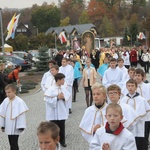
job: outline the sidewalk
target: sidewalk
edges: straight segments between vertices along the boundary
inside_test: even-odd
[[[36,134],[36,129],[39,124],[41,121],[45,121],[45,103],[43,100],[43,93],[41,90],[40,92],[35,94],[26,96],[22,96],[23,99],[26,103],[29,108],[29,112],[27,112],[27,128],[24,133],[24,134],[19,137],[19,142],[20,150],[38,150],[38,146]],[[88,145],[82,137],[80,132],[79,129],[79,124],[83,115],[84,111],[86,108],[86,103],[84,99],[84,92],[82,87],[79,88],[79,93],[77,93],[77,102],[73,103],[72,113],[69,117],[69,118],[66,122],[66,138],[67,148],[62,148],[62,150],[88,150]],[[9,150],[9,146],[7,137],[5,134],[5,133],[0,132],[0,150]]]

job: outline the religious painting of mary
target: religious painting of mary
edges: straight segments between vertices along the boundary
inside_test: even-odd
[[[94,33],[90,31],[87,31],[83,33],[82,36],[81,41],[82,39],[82,46],[85,46],[85,48],[88,53],[88,54],[92,54],[91,53],[94,48],[94,43],[95,37]]]

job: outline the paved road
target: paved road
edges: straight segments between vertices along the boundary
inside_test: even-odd
[[[30,110],[27,114],[27,128],[24,134],[20,136],[19,141],[20,150],[38,150],[38,146],[36,134],[36,129],[38,125],[41,121],[45,121],[45,104],[43,100],[43,92],[41,91],[38,93],[34,94],[25,96],[21,96],[28,106]],[[69,118],[66,122],[66,138],[67,148],[62,148],[62,150],[88,150],[88,144],[82,137],[79,130],[79,127],[78,127],[82,117],[85,109],[86,109],[86,105],[84,97],[85,96],[84,93],[83,89],[80,85],[79,92],[78,94],[77,92],[77,102],[73,103],[73,106],[72,113],[69,117]],[[7,137],[4,133],[0,132],[0,150],[9,150],[9,146],[8,142]],[[150,76],[148,73],[148,79],[150,82]],[[96,79],[100,81],[100,78]]]
[[[30,111],[27,114],[27,128],[24,134],[20,136],[19,141],[20,150],[37,150],[38,148],[36,133],[36,129],[38,125],[41,121],[45,121],[45,104],[43,100],[43,93],[41,90],[39,93],[31,95],[23,96],[21,96],[28,106]],[[84,93],[83,88],[80,87],[79,89],[79,93],[77,93],[77,102],[73,103],[73,106],[72,113],[69,117],[69,118],[66,122],[66,138],[67,148],[63,148],[66,150],[86,150],[88,149],[88,145],[84,140],[81,135],[78,127],[82,117],[85,109],[86,109],[86,105],[84,99]],[[7,137],[4,133],[0,132],[0,150],[9,150],[9,146],[8,142]]]

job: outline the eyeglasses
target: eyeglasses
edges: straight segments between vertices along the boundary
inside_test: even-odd
[[[108,95],[114,95],[118,94],[118,92],[108,92]]]

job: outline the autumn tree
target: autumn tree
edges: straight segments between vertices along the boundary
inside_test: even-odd
[[[86,10],[84,10],[81,14],[78,19],[78,23],[81,24],[91,23],[90,22],[90,21]]]
[[[84,0],[65,0],[61,3],[60,4],[61,14],[61,18],[63,19],[67,17],[71,18],[70,19],[70,23],[71,25],[78,24],[78,19],[82,12],[85,8]]]
[[[146,5],[146,0],[133,0],[132,3],[132,13],[138,13],[140,11],[141,7],[145,7]]]
[[[105,4],[106,3],[100,2],[99,2],[96,0],[91,0],[88,6],[87,11],[89,18],[93,24],[97,26],[98,28],[102,22],[103,17],[106,15],[106,16],[108,15],[107,12],[107,8]]]
[[[56,27],[60,25],[60,9],[54,5],[46,5],[39,7],[32,12],[31,20],[32,24],[38,28],[40,32],[45,32],[48,28],[52,27]]]
[[[70,21],[70,19],[71,18],[67,17],[64,19],[60,20],[60,26],[65,26],[69,25]]]
[[[105,15],[102,20],[102,23],[100,27],[100,33],[101,35],[99,36],[104,37],[115,36],[114,33],[114,29],[112,20],[108,19],[107,15],[106,17]]]
[[[129,22],[130,23],[129,26],[129,32],[132,37],[132,41],[135,42],[136,40],[136,39],[138,32],[138,18],[137,13],[136,15],[135,13],[131,15],[131,18]]]

